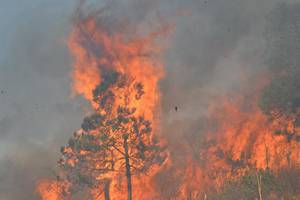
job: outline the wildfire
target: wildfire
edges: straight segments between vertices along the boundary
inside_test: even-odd
[[[261,91],[254,91],[250,96],[240,96],[233,94],[220,98],[211,104],[206,117],[203,120],[207,122],[203,130],[205,137],[202,136],[198,138],[194,135],[191,141],[186,143],[181,149],[190,152],[183,162],[186,163],[183,168],[178,167],[173,174],[178,173],[182,175],[178,177],[181,182],[175,195],[176,199],[184,199],[188,197],[191,199],[197,199],[204,196],[208,193],[219,190],[225,181],[235,179],[243,175],[250,170],[267,169],[271,170],[275,173],[280,170],[300,165],[300,145],[296,135],[300,133],[295,131],[295,116],[286,116],[274,111],[275,116],[271,119],[264,114],[258,106],[257,101]],[[198,145],[195,151],[194,147],[196,143]],[[172,160],[176,160],[175,156]],[[179,166],[183,165],[180,162]]]
[[[128,38],[120,33],[109,33],[100,25],[98,25],[95,17],[90,17],[79,22],[71,34],[68,42],[70,50],[74,58],[74,69],[72,73],[73,83],[73,91],[84,96],[94,105],[93,98],[93,92],[96,87],[104,81],[101,78],[101,74],[108,70],[124,74],[134,82],[138,82],[143,83],[144,98],[139,101],[132,101],[133,106],[137,108],[137,114],[143,114],[154,121],[153,113],[159,108],[160,96],[160,92],[158,88],[158,82],[164,75],[163,67],[160,60],[159,55],[161,51],[161,47],[155,44],[155,39],[163,32],[158,32],[152,33],[143,37],[133,38]]]
[[[189,141],[182,140],[176,148],[188,152],[193,152],[193,155],[185,155],[183,163],[178,163],[176,155],[171,153],[170,158],[165,146],[165,142],[158,136],[161,94],[157,83],[165,76],[160,56],[162,48],[157,42],[157,37],[166,33],[164,29],[159,31],[142,36],[135,34],[130,35],[112,31],[108,31],[96,16],[90,16],[78,19],[67,42],[74,59],[72,74],[73,84],[73,93],[83,95],[91,104],[94,110],[94,114],[86,117],[80,130],[76,131],[66,146],[61,149],[62,156],[58,163],[61,167],[56,181],[42,181],[38,184],[37,191],[43,200],[52,200],[73,199],[73,194],[80,195],[76,198],[97,200],[104,199],[121,200],[130,199],[144,200],[159,199],[196,199],[206,195],[210,191],[218,190],[226,179],[233,179],[242,175],[249,169],[269,169],[274,170],[300,164],[298,135],[293,132],[296,128],[294,124],[295,116],[286,116],[277,111],[273,111],[274,119],[270,119],[259,109],[257,101],[260,91],[256,90],[248,97],[241,97],[235,94],[229,96],[235,98],[223,97],[213,102],[204,119],[207,123],[203,130],[206,134],[201,134],[201,138],[196,137]],[[161,179],[168,184],[158,188]]]
[[[40,195],[40,197],[44,200],[60,200],[61,198],[63,185],[61,184],[64,184],[57,181],[56,181],[43,180],[39,182],[37,187],[36,190]]]
[[[103,24],[99,23],[98,16],[89,16],[78,19],[68,41],[68,45],[74,59],[72,75],[73,81],[73,92],[84,96],[92,104],[95,114],[86,117],[82,125],[82,129],[78,130],[70,140],[68,145],[62,148],[62,157],[59,161],[60,168],[57,181],[44,181],[39,184],[37,190],[43,200],[72,199],[76,195],[84,199],[114,199],[118,200],[127,199],[150,199],[155,197],[151,179],[166,159],[163,142],[158,139],[158,125],[160,114],[160,92],[158,86],[158,82],[164,75],[163,67],[159,58],[162,48],[156,41],[158,36],[165,34],[165,30],[159,31],[142,36],[133,33],[130,37],[124,34],[107,31]]]

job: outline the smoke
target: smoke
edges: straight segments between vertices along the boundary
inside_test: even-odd
[[[45,176],[53,176],[53,171],[59,152],[60,146],[64,144],[71,133],[79,126],[84,115],[82,107],[86,105],[82,100],[70,99],[69,57],[64,43],[64,39],[68,33],[68,28],[70,24],[70,17],[74,6],[57,1],[32,1],[28,3],[16,1],[1,2],[0,27],[2,48],[1,48],[0,69],[0,142],[0,200],[37,199],[34,193],[37,180]]]
[[[169,141],[172,154],[177,160],[176,165],[183,165],[183,158],[188,152],[178,152],[177,147],[183,140],[188,142],[202,137],[203,117],[209,103],[218,96],[234,90],[242,92],[245,87],[249,87],[249,83],[265,71],[264,60],[265,45],[264,40],[265,19],[268,13],[282,0],[256,0],[250,1],[228,0],[224,1],[220,0],[140,0],[104,1],[95,5],[102,7],[107,17],[106,26],[113,31],[117,28],[129,34],[132,30],[137,31],[147,31],[167,23],[176,25],[168,41],[168,46],[164,54],[166,77],[161,83],[163,97],[162,134]],[[71,62],[63,41],[68,34],[74,7],[73,3],[61,3],[60,1],[46,0],[42,3],[34,1],[17,14],[9,13],[13,16],[4,24],[14,24],[1,27],[0,31],[6,33],[4,38],[7,49],[0,63],[0,90],[4,90],[0,97],[0,137],[1,141],[0,182],[0,199],[12,200],[27,199],[35,199],[34,188],[37,180],[43,177],[52,176],[52,169],[56,164],[59,147],[66,143],[67,139],[72,132],[79,127],[84,116],[82,108],[88,105],[80,99],[70,99],[70,81],[69,74]],[[96,4],[92,2],[86,6],[87,11]],[[17,7],[18,3],[14,1],[9,7]],[[116,22],[113,18],[124,19]]]
[[[242,96],[249,95],[249,91],[255,90],[256,82],[265,75],[268,68],[265,63],[265,55],[268,49],[266,49],[265,34],[267,23],[266,19],[271,11],[275,9],[280,1],[243,1],[230,0],[226,1],[193,1],[187,1],[178,4],[178,9],[186,9],[188,14],[177,18],[175,32],[172,37],[171,45],[165,54],[167,75],[162,84],[163,94],[163,133],[168,139],[174,163],[174,167],[165,172],[169,178],[159,179],[164,192],[172,196],[176,191],[176,186],[181,184],[183,174],[172,177],[177,170],[182,171],[190,165],[186,157],[191,156],[198,166],[203,166],[203,161],[199,159],[199,150],[203,144],[201,142],[207,132],[207,128],[214,128],[217,124],[208,124],[205,118],[209,105],[222,95],[234,92]],[[170,188],[165,188],[170,178],[172,183]],[[251,103],[250,97],[247,103]]]

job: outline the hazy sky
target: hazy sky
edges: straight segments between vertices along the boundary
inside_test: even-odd
[[[33,199],[32,194],[34,190],[34,183],[38,176],[44,172],[48,164],[50,170],[58,156],[59,146],[64,144],[68,136],[79,126],[82,119],[84,102],[78,99],[70,99],[70,65],[68,52],[64,43],[70,24],[70,17],[74,7],[70,1],[50,0],[1,0],[0,13],[0,130],[0,200],[23,199]],[[33,160],[39,160],[36,164]],[[36,166],[39,171],[34,170]]]
[[[0,0],[0,145],[0,200],[8,200],[33,199],[34,184],[37,179],[45,174],[51,174],[50,170],[54,165],[59,153],[59,146],[65,144],[69,135],[80,126],[84,114],[82,109],[88,105],[80,97],[70,98],[70,58],[64,41],[68,33],[76,0]],[[176,28],[170,39],[170,46],[165,55],[167,77],[161,84],[163,92],[163,107],[166,129],[171,131],[175,119],[176,129],[181,133],[188,133],[190,126],[185,124],[189,120],[197,120],[211,98],[217,93],[226,91],[241,82],[241,71],[249,73],[255,72],[262,67],[261,56],[264,50],[263,39],[263,28],[265,16],[279,0],[160,0],[123,0],[122,3],[131,2],[128,6],[122,7],[120,14],[140,21],[146,19],[146,14],[153,13],[167,17],[172,17],[172,23],[176,22]],[[172,112],[175,105],[179,106],[179,111],[175,116]],[[184,122],[185,128],[180,127]],[[116,4],[117,0],[110,0]]]
[[[38,0],[24,1],[11,0],[3,2],[0,9],[0,40],[1,46],[0,53],[0,90],[2,91],[0,97],[0,122],[1,156],[6,150],[11,141],[17,141],[38,143],[43,140],[66,129],[66,124],[76,124],[79,120],[82,113],[79,102],[70,100],[70,89],[69,72],[70,68],[68,54],[64,44],[64,40],[68,31],[72,6],[70,3],[53,0],[46,0],[42,1]]]

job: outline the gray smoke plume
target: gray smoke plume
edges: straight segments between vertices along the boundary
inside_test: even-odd
[[[84,110],[88,107],[87,103],[80,98],[70,99],[70,58],[64,41],[68,34],[76,4],[67,1],[63,3],[57,0],[32,1],[28,3],[14,0],[3,2],[0,9],[0,40],[3,45],[0,51],[0,150],[0,200],[38,199],[34,193],[35,182],[44,177],[51,177],[59,154],[59,147],[65,144],[69,136],[79,127],[84,116]],[[169,45],[163,56],[165,64],[166,76],[161,82],[163,103],[162,128],[163,135],[169,140],[171,150],[179,160],[178,165],[182,164],[179,159],[187,152],[177,152],[176,147],[183,138],[188,141],[201,136],[202,118],[210,101],[219,95],[234,90],[242,91],[244,85],[248,85],[250,80],[266,70],[264,62],[265,43],[264,38],[265,20],[267,15],[280,2],[289,2],[285,0],[255,0],[251,1],[225,0],[138,0],[111,1],[105,0],[99,2],[89,1],[86,10],[96,5],[104,8],[107,15],[107,27],[113,29],[117,28],[129,34],[132,28],[143,27],[146,32],[164,21],[176,25],[168,41]],[[129,27],[119,26],[111,18],[123,19],[122,24],[127,23]]]

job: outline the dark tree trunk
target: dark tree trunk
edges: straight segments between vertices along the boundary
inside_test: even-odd
[[[111,181],[110,180],[106,180],[104,184],[104,192],[105,200],[110,200],[110,185]]]
[[[128,200],[132,200],[132,190],[131,173],[131,169],[129,157],[128,144],[128,136],[125,136],[124,138],[124,142],[123,146],[124,144],[125,158],[125,162],[126,172],[127,184]]]

